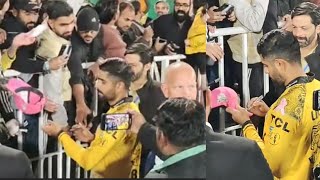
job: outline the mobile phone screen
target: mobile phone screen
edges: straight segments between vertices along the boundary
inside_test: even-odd
[[[131,124],[131,118],[130,114],[126,114],[124,113],[122,114],[102,114],[101,129],[105,131],[120,130],[127,130],[130,128]]]
[[[59,56],[64,55],[70,56],[72,51],[72,46],[70,45],[63,44],[61,47],[60,51],[59,52]]]

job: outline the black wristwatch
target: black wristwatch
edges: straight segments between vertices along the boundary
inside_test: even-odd
[[[242,128],[246,127],[248,124],[252,124],[254,123],[250,120],[247,120],[247,122],[246,120],[244,124],[243,122]]]

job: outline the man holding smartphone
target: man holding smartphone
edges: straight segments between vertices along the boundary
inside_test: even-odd
[[[137,135],[130,132],[124,129],[118,130],[112,130],[104,131],[105,129],[98,128],[89,147],[88,148],[84,148],[78,145],[67,133],[63,131],[61,126],[54,122],[50,122],[42,128],[49,135],[58,137],[60,143],[62,144],[67,155],[77,162],[81,167],[87,170],[91,170],[91,178],[139,178],[141,149],[141,145],[137,139]],[[129,65],[122,60],[115,58],[109,60],[101,66],[97,77],[96,86],[100,95],[104,97],[110,106],[110,108],[106,114],[108,115],[126,113],[130,110],[139,111],[139,110],[136,104],[132,102],[132,98],[128,96],[129,89],[133,75],[133,73]],[[105,123],[103,120],[101,123]]]

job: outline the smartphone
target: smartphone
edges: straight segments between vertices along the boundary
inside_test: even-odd
[[[229,4],[226,3],[224,4],[217,9],[213,11],[221,12],[225,14],[227,16],[229,16],[234,10],[234,6],[233,6]]]
[[[71,45],[63,44],[61,47],[60,52],[59,50],[59,55],[57,56],[68,55],[66,56],[70,57],[72,50],[72,46]]]
[[[317,90],[313,92],[313,110],[318,111],[320,110],[320,90]]]
[[[132,121],[131,115],[127,113],[120,113],[116,114],[102,114],[101,116],[101,120],[100,127],[101,125],[101,130],[107,131],[120,130],[127,130],[131,127]]]

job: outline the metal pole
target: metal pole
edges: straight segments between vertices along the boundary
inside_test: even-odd
[[[249,96],[249,86],[248,69],[248,49],[247,34],[242,34],[242,46],[243,50],[242,69],[242,76],[243,76],[242,80],[243,90],[243,106],[246,106],[247,102],[248,102],[250,97]]]
[[[220,87],[225,86],[225,81],[224,64],[224,57],[221,57],[223,58],[219,61],[218,68],[220,81],[219,83]],[[225,110],[223,108],[219,108],[219,132],[223,132],[225,128]],[[218,43],[221,44],[221,47],[224,51],[224,41],[223,36],[219,36],[218,39]]]

